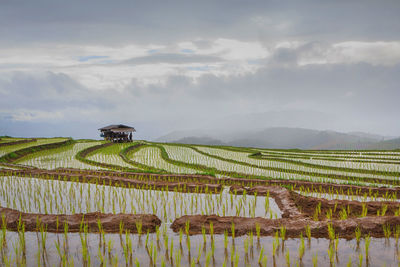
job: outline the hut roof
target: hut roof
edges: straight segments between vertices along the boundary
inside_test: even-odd
[[[136,130],[132,127],[121,124],[117,124],[119,125],[111,125],[100,128],[97,130],[104,131],[121,132],[135,132]]]

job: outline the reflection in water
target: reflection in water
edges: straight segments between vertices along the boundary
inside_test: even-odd
[[[394,239],[371,238],[368,261],[365,252],[365,240],[361,239],[358,245],[355,240],[338,239],[337,250],[334,243],[326,239],[313,239],[304,241],[304,254],[300,262],[299,253],[301,245],[301,238],[282,240],[278,237],[260,237],[248,235],[234,238],[215,234],[212,240],[211,235],[196,235],[187,237],[184,233],[180,234],[171,231],[168,224],[163,224],[158,234],[143,234],[142,236],[130,234],[88,234],[70,233],[68,235],[48,233],[45,237],[41,233],[25,232],[26,247],[24,255],[20,245],[20,237],[18,233],[12,232],[7,232],[7,246],[2,246],[2,264],[12,261],[12,265],[26,261],[27,266],[58,266],[60,262],[73,262],[75,266],[90,261],[90,266],[99,266],[103,260],[109,266],[115,264],[119,266],[135,266],[136,260],[142,266],[150,266],[154,263],[158,266],[182,266],[188,266],[192,263],[198,263],[202,266],[222,266],[226,261],[226,266],[238,264],[237,266],[258,266],[259,262],[268,266],[286,266],[289,258],[291,266],[313,266],[313,261],[317,261],[319,266],[330,266],[330,253],[335,266],[347,266],[350,259],[354,267],[358,265],[361,258],[362,266],[398,266],[398,247]],[[87,243],[87,254],[83,253],[84,248]]]

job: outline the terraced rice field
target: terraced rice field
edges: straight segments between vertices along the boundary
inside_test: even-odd
[[[101,144],[101,142],[79,142],[67,146],[53,149],[49,151],[48,150],[40,151],[32,153],[20,160],[16,161],[16,163],[22,164],[44,169],[68,168],[89,169],[99,169],[99,167],[84,163],[76,159],[75,160],[75,155],[80,151],[87,148],[92,146]]]
[[[1,147],[0,152],[0,156],[2,156],[9,153],[26,148],[32,147],[34,146],[46,144],[53,143],[66,140],[66,138],[52,138],[48,139],[44,138],[40,138],[35,140],[34,141],[25,143],[6,146]]]
[[[165,170],[172,173],[185,173],[192,174],[198,172],[194,169],[175,165],[167,162],[161,158],[161,151],[157,147],[147,146],[134,153],[131,153],[129,156],[130,159],[139,163],[155,168]]]
[[[7,266],[399,266],[400,208],[400,151],[314,151],[227,147],[155,143],[144,141],[116,144],[91,140],[73,140],[66,138],[40,138],[36,139],[2,138],[0,142],[0,213],[1,217],[0,248],[0,266]]]
[[[119,156],[119,152],[123,149],[127,147],[132,144],[121,143],[123,144],[116,144],[112,146],[110,146],[100,150],[97,150],[88,157],[88,159],[97,162],[115,165],[117,166],[129,168],[133,166],[123,161],[121,157]]]

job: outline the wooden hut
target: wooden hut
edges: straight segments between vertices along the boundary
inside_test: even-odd
[[[103,136],[105,140],[108,140],[114,142],[132,142],[133,138],[132,137],[132,133],[137,131],[132,127],[121,124],[117,124],[119,125],[111,125],[103,127],[97,130],[101,131],[100,135],[102,138]]]

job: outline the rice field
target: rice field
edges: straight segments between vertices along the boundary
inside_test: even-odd
[[[46,169],[67,168],[90,169],[99,169],[99,167],[93,166],[82,162],[76,159],[75,156],[78,152],[89,147],[101,144],[101,142],[80,142],[64,147],[57,148],[50,151],[45,150],[33,153],[16,162],[23,165],[27,165],[39,168]]]
[[[13,145],[1,147],[0,152],[0,157],[8,153],[11,153],[18,150],[22,149],[39,145],[48,144],[63,141],[68,140],[65,138],[38,138],[36,141],[20,144]]]
[[[66,138],[40,138],[27,142],[0,146],[0,212],[1,218],[0,245],[0,266],[400,266],[400,256],[398,240],[400,236],[400,151],[312,151],[169,144],[140,141],[113,144],[94,140],[74,140]],[[135,219],[134,225],[123,224],[122,220],[110,228],[106,228],[108,217],[128,218],[134,216],[155,215],[159,222],[153,230],[144,231],[145,221]],[[71,231],[72,222],[59,221],[57,217],[66,215],[81,218],[79,231]],[[0,140],[0,144],[28,139],[7,137]],[[368,233],[366,226],[372,223],[378,227]],[[89,225],[87,218],[96,218],[95,227]],[[305,227],[299,228],[297,222],[307,222]],[[186,220],[182,227],[176,227],[181,220]],[[283,191],[270,191],[271,186]],[[195,224],[203,219],[203,224]],[[333,227],[342,223],[343,227]]]
[[[134,161],[138,162],[145,165],[164,170],[168,172],[175,173],[186,173],[189,174],[198,172],[194,169],[189,168],[175,165],[167,162],[161,158],[161,151],[156,147],[149,146],[143,148],[136,152],[129,155],[129,158]]]
[[[264,159],[257,159],[249,157],[249,153],[232,151],[223,149],[204,147],[195,147],[199,150],[206,153],[226,159],[235,160],[241,163],[246,163],[258,166],[264,168],[281,168],[283,173],[286,170],[301,172],[310,172],[314,176],[322,176],[329,174],[346,175],[354,177],[361,177],[380,178],[381,176],[372,172],[379,170],[386,172],[398,172],[398,166],[392,164],[388,166],[386,164],[382,165],[377,164],[371,165],[375,168],[356,168],[354,165],[350,166],[340,166],[337,161],[335,165],[325,164],[325,161],[319,164],[311,161],[299,160],[296,163],[276,161],[267,157]],[[319,166],[311,167],[298,164],[302,162],[312,163]],[[396,179],[400,177],[397,175],[386,175],[387,179]],[[330,166],[343,168],[341,170],[334,170],[325,168]],[[360,169],[365,172],[356,172]],[[290,157],[285,159],[290,159]],[[379,167],[375,166],[379,165]]]
[[[134,167],[130,164],[126,162],[120,157],[119,152],[123,149],[127,147],[132,144],[126,144],[122,143],[124,144],[115,144],[113,145],[100,150],[97,150],[88,157],[88,159],[96,162],[110,164],[122,167],[130,168]]]

